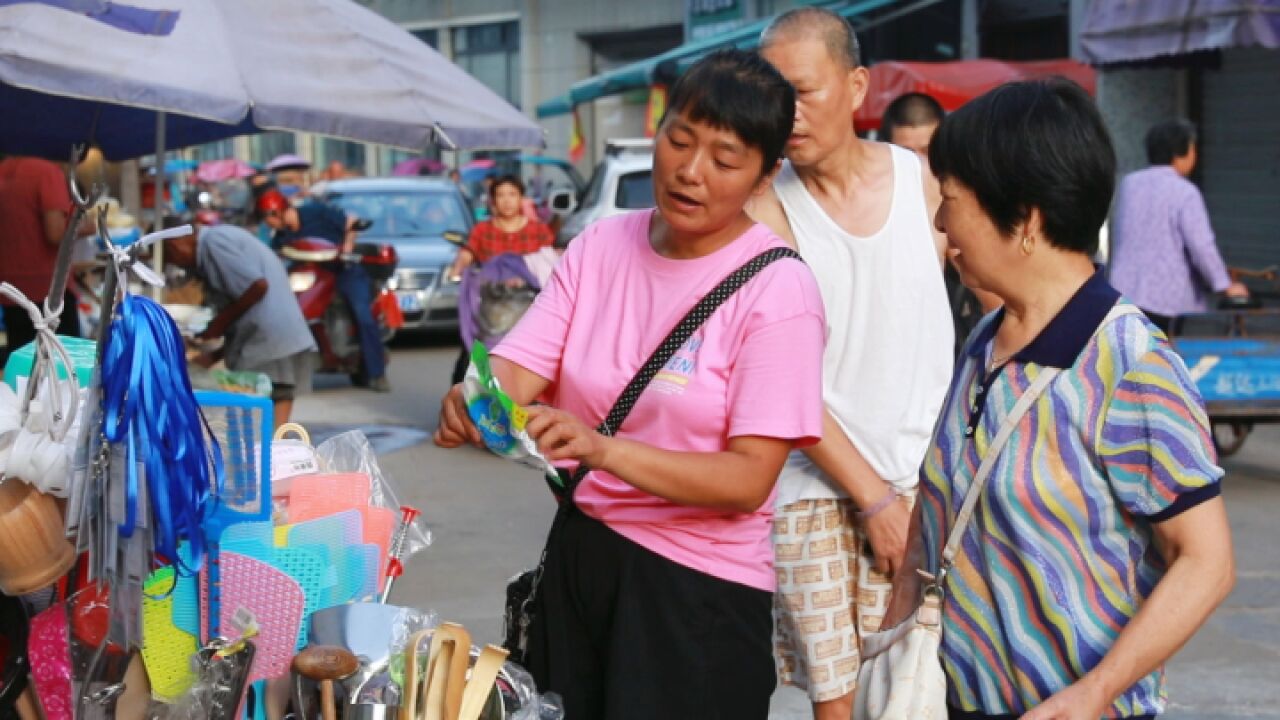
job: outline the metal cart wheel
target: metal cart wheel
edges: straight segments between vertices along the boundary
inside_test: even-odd
[[[1220,457],[1229,457],[1241,449],[1253,428],[1253,424],[1245,422],[1217,422],[1212,425],[1212,433],[1215,445]]]

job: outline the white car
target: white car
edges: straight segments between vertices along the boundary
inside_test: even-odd
[[[653,143],[652,139],[607,140],[604,158],[597,166],[580,199],[575,199],[571,191],[561,190],[551,194],[550,203],[553,211],[562,214],[571,213],[558,232],[557,244],[562,247],[596,221],[628,211],[653,207],[655,203],[652,183]]]

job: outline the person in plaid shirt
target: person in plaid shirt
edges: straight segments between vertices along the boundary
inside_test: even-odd
[[[553,244],[554,236],[545,224],[529,218],[523,213],[524,185],[516,176],[508,175],[496,179],[490,188],[490,195],[493,217],[474,226],[467,243],[460,251],[451,270],[451,278],[460,279],[463,272],[474,262],[483,263],[498,255],[509,253],[520,255],[530,254]]]

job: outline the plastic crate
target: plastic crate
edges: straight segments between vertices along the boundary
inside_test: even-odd
[[[213,506],[204,523],[204,527],[208,549],[209,606],[204,618],[208,637],[216,636],[219,632],[221,584],[218,545],[225,528],[236,523],[269,520],[272,512],[270,472],[271,440],[274,428],[273,404],[269,398],[225,392],[197,390],[195,396],[221,449],[225,470],[223,487],[220,492],[214,489]]]

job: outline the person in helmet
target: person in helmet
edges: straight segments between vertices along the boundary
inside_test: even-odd
[[[297,207],[293,207],[285,196],[277,190],[268,190],[259,197],[257,208],[264,221],[273,232],[273,247],[278,248],[300,237],[316,237],[325,239],[339,246],[344,255],[355,251],[358,218],[351,216],[335,205],[315,199],[309,200]],[[385,361],[379,329],[372,313],[371,281],[365,269],[359,263],[343,263],[337,277],[339,291],[350,308],[357,325],[367,387],[379,392],[389,392],[390,386],[385,374]]]

